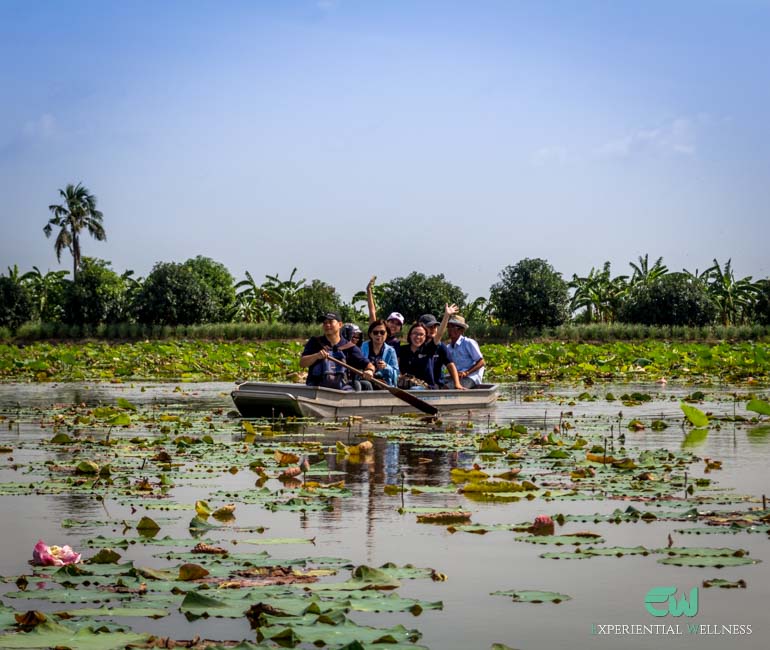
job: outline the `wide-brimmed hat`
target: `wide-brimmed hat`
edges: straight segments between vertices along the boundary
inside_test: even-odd
[[[463,330],[467,329],[468,325],[463,317],[459,315],[455,315],[448,321],[448,325],[455,325],[462,328]]]
[[[342,323],[342,319],[339,313],[331,311],[321,314],[320,321],[322,322],[328,320],[336,320]]]
[[[431,327],[440,323],[435,316],[431,314],[424,314],[418,318],[418,322],[422,324],[427,327]]]
[[[395,320],[399,321],[402,325],[404,324],[405,320],[404,316],[401,313],[397,312],[392,312],[387,318],[386,320]]]

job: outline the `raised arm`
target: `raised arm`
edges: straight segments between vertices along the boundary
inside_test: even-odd
[[[377,320],[376,309],[373,292],[373,287],[376,280],[376,276],[372,276],[367,286],[366,292],[367,298],[367,304],[369,316],[369,324]]]
[[[443,316],[438,329],[433,340],[437,345],[441,340],[446,330],[448,321],[451,317],[459,312],[459,307],[455,304],[450,305],[446,304]]]

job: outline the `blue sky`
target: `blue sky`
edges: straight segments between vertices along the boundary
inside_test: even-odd
[[[84,254],[111,260],[115,269],[146,275],[157,261],[181,261],[201,253],[224,263],[234,276],[298,273],[334,284],[346,300],[374,274],[383,280],[411,272],[442,273],[473,297],[486,294],[502,269],[526,257],[543,257],[568,279],[611,260],[614,274],[626,273],[639,255],[662,256],[671,270],[700,269],[731,257],[737,276],[768,277],[767,214],[770,201],[770,4],[767,0],[509,1],[466,2],[329,0],[143,2],[0,0],[0,225],[0,270],[17,263],[21,270],[71,268],[68,254],[59,265],[42,231],[59,188],[82,181],[98,198],[109,240],[104,243],[84,239]]]

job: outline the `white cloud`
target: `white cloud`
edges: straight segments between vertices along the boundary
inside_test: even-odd
[[[697,138],[699,129],[712,121],[708,115],[703,114],[692,117],[678,117],[655,127],[642,127],[621,137],[608,141],[599,147],[596,152],[600,157],[611,158],[624,158],[640,154],[651,153],[660,155],[691,156],[697,155]]]

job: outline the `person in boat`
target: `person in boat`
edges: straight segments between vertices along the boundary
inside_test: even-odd
[[[448,322],[448,329],[450,340],[448,347],[452,354],[461,384],[466,388],[475,388],[482,382],[485,363],[478,344],[474,339],[468,338],[464,334],[468,327],[464,318],[456,313]]]
[[[364,372],[359,388],[371,391],[371,384],[366,379],[372,377],[376,369],[361,352],[359,348],[341,336],[342,319],[336,311],[323,314],[323,336],[312,337],[307,341],[300,359],[300,367],[309,369],[306,384],[342,390],[354,390],[359,387],[354,384],[346,369],[333,361],[331,357],[341,360],[351,366]]]
[[[433,384],[442,388],[452,388],[460,390],[466,390],[460,381],[452,353],[448,346],[441,341],[447,323],[445,322],[442,327],[433,314],[424,314],[417,320],[426,327],[428,337],[434,340],[437,348],[432,360],[433,366]],[[446,313],[453,315],[459,310],[456,305],[447,305],[445,309]],[[442,373],[446,367],[446,374]]]
[[[359,326],[353,323],[348,323],[343,326],[340,331],[341,337],[351,342],[355,345],[360,348],[362,343],[362,332]]]
[[[368,340],[363,343],[361,347],[362,354],[376,367],[374,376],[391,386],[397,386],[399,371],[399,367],[396,349],[384,342],[388,333],[385,321],[381,320],[376,320],[369,325],[368,332]]]
[[[423,389],[428,388],[436,388],[433,373],[433,357],[437,348],[436,344],[433,339],[428,337],[426,327],[417,321],[409,329],[407,337],[407,343],[401,344],[398,350],[398,355],[400,372],[399,387]]]
[[[388,332],[385,342],[398,351],[400,343],[400,336],[405,320],[404,316],[398,312],[393,311],[385,320]],[[373,276],[367,285],[367,306],[369,314],[369,322],[370,324],[377,320],[377,312],[373,292],[373,287],[377,276]]]

